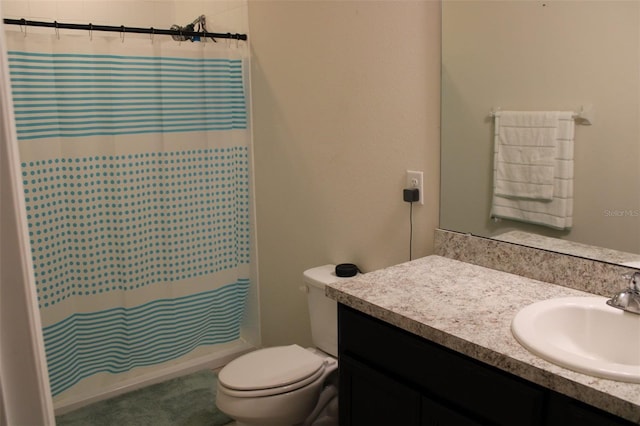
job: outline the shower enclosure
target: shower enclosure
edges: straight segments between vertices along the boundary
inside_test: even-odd
[[[73,34],[30,32],[13,27],[7,34],[7,49],[31,255],[52,395],[61,412],[90,401],[201,368],[221,366],[230,358],[259,344],[254,256],[250,113],[248,79],[249,54],[245,42],[203,39],[199,42],[180,42],[164,36],[121,33],[98,35],[90,31]]]

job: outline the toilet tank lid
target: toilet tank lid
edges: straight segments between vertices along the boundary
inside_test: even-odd
[[[305,283],[324,290],[325,285],[335,282],[352,278],[353,277],[343,278],[337,276],[335,272],[335,264],[329,264],[317,267],[306,270],[303,274]]]
[[[308,350],[294,344],[295,345],[272,347],[258,350],[244,355],[232,361],[219,372],[218,378],[223,386],[236,390],[257,390],[284,386],[298,382],[310,376],[323,366],[324,359]]]

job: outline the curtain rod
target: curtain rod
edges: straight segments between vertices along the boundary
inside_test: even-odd
[[[157,34],[161,35],[184,36],[195,37],[193,36],[240,40],[247,40],[247,34],[242,34],[202,32],[184,31],[173,29],[156,29],[152,27],[148,28],[135,27],[115,26],[87,24],[83,24],[63,23],[55,21],[53,22],[33,21],[22,19],[10,19],[4,18],[4,24],[13,25],[45,27],[60,29],[65,29],[114,32],[127,33]]]

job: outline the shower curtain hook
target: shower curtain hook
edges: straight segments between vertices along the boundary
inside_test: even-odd
[[[240,37],[239,33],[237,33],[235,34],[236,44],[236,49],[239,48],[239,43]]]
[[[153,27],[150,28],[151,31],[150,36],[151,44],[153,44],[154,40],[155,33],[153,32],[155,31]]]
[[[208,31],[205,29],[203,30],[205,37],[204,36],[205,42],[209,40],[206,39],[210,38],[214,43],[217,43],[217,41],[214,37],[209,35]]]
[[[93,29],[92,27],[92,23],[89,23],[89,37],[91,42],[92,40],[92,33]]]
[[[124,25],[121,25],[121,42],[124,43],[125,35],[125,29]]]
[[[26,21],[23,17],[20,21],[21,23],[19,24],[21,33],[23,33],[23,37],[25,37],[26,39],[27,33],[27,26]],[[24,26],[24,33],[23,30],[23,24]]]
[[[60,40],[60,36],[59,29],[57,21],[54,21],[55,29],[55,33],[58,40]]]

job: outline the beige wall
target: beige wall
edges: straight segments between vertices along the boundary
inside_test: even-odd
[[[577,125],[575,134],[574,225],[570,232],[556,232],[541,226],[517,226],[524,229],[583,243],[640,253],[640,108],[640,2],[636,1],[446,1],[443,6],[443,107],[442,150],[443,158],[441,227],[486,236],[515,227],[519,222],[506,221],[496,224],[489,220],[492,185],[492,121],[487,118],[491,108],[501,107],[505,110],[578,110],[581,105],[592,104],[595,112],[592,126]]]
[[[409,228],[409,205],[401,200],[407,168],[425,171],[425,205],[414,208],[414,258],[431,253],[433,232],[438,223],[439,177],[440,2],[430,1],[278,1],[249,0],[249,20],[252,49],[252,83],[262,333],[264,345],[291,343],[311,344],[305,295],[300,290],[302,272],[308,268],[328,263],[352,262],[369,271],[408,260]]]

